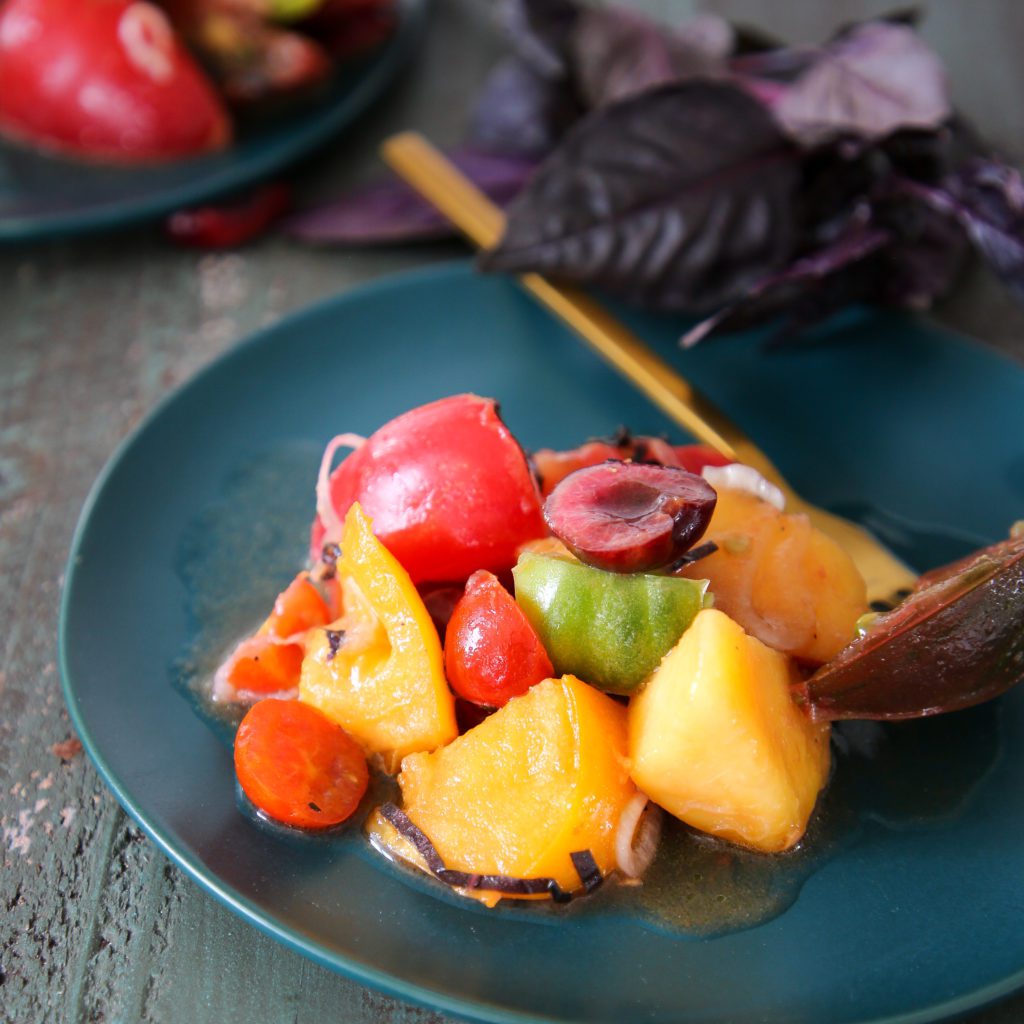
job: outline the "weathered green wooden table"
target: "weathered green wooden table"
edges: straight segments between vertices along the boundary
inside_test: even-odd
[[[361,253],[316,252],[272,238],[235,255],[202,255],[171,249],[155,230],[0,253],[0,722],[0,1020],[25,1024],[87,1021],[225,1024],[229,1022],[442,1022],[443,1016],[397,1003],[304,960],[245,925],[170,865],[126,817],[75,744],[59,690],[55,648],[61,574],[73,526],[87,490],[110,452],[162,395],[249,332],[300,306],[378,276],[462,252],[456,245]],[[443,142],[458,137],[464,105],[500,47],[485,0],[437,0],[425,44],[394,92],[300,176],[308,194],[329,191],[374,171],[376,143],[390,131],[417,126]],[[1024,36],[1024,5],[1012,0],[926,3],[925,33],[948,61],[957,102],[1018,163],[1024,156],[1024,70],[1018,51]],[[938,318],[1024,361],[1024,311],[979,272],[937,312]],[[891,3],[724,0],[704,5],[795,39],[817,39],[842,21],[889,9]],[[969,1017],[972,1024],[1007,1024],[1024,1019],[1024,995]],[[685,0],[646,0],[649,9],[686,14]]]

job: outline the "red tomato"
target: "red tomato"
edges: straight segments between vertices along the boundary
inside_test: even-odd
[[[621,439],[612,441],[590,441],[575,449],[561,451],[541,449],[534,452],[532,458],[541,482],[542,493],[546,498],[558,483],[575,470],[595,465],[610,459],[627,460],[678,467],[699,474],[705,465],[719,466],[728,464],[732,461],[709,446],[697,444],[674,446],[660,438],[640,435],[634,436],[626,434]]]
[[[266,699],[254,705],[242,721],[235,736],[234,757],[236,773],[243,790],[254,805],[276,821],[303,828],[326,828],[346,820],[356,810],[368,784],[368,769],[363,751],[352,737],[319,710],[295,700]]]
[[[0,132],[41,147],[120,162],[151,162],[220,149],[230,141],[231,126],[218,94],[179,40],[162,9],[142,0],[8,0],[0,5]]]
[[[448,680],[456,694],[468,701],[485,706],[498,707],[554,673],[552,664],[539,638],[517,603],[494,575],[486,571],[478,571],[469,578],[464,595],[455,607],[445,635],[445,667]]]
[[[539,492],[523,451],[499,417],[495,401],[463,393],[407,411],[378,430],[346,458],[330,476],[331,506],[340,519],[356,499],[373,521],[374,532],[409,573],[414,582],[462,582],[476,569],[509,570],[516,560],[518,548],[527,541],[546,535]],[[318,559],[326,531],[318,516],[311,533],[311,554]]]
[[[205,206],[177,211],[168,218],[166,228],[169,235],[177,244],[202,249],[217,249],[238,247],[261,236],[289,210],[291,203],[291,190],[285,183],[277,182],[259,186],[238,200],[213,206]]]
[[[675,446],[674,450],[678,466],[691,472],[699,475],[705,466],[719,467],[731,464],[733,460],[727,457],[708,445],[694,444],[690,445]]]

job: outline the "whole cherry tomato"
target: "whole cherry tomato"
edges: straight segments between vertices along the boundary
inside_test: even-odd
[[[486,571],[478,571],[469,578],[464,595],[457,604],[448,625],[445,638],[445,669],[448,680],[456,694],[468,701],[485,706],[498,707],[554,673],[552,664],[536,632],[514,599],[494,575]]]
[[[373,522],[374,532],[416,582],[462,582],[476,569],[485,568],[497,572],[511,569],[522,543],[546,535],[540,495],[524,452],[499,417],[495,401],[467,393],[438,400],[400,415],[374,433],[339,465],[330,476],[329,495],[336,532],[348,508],[357,500]],[[311,533],[311,555],[317,559],[325,540],[336,540],[318,515]]]
[[[0,133],[31,144],[82,156],[125,163],[158,161],[220,149],[230,141],[231,126],[219,96],[177,36],[162,9],[144,0],[8,0],[0,5]]]
[[[347,819],[356,810],[368,784],[368,769],[362,749],[347,732],[318,710],[297,700],[283,700],[270,698],[253,705],[240,724],[235,737],[234,758],[237,777],[244,792],[254,805],[276,821],[299,827],[314,829],[333,826]]]

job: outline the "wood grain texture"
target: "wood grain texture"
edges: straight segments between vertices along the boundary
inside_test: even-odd
[[[358,253],[314,251],[272,239],[237,254],[203,255],[171,249],[153,229],[121,236],[0,253],[0,623],[0,857],[0,1019],[17,1024],[91,1021],[166,1024],[219,1024],[236,1021],[437,1024],[450,1018],[385,998],[288,952],[234,917],[181,874],[127,820],[82,753],[62,758],[50,748],[72,737],[55,666],[55,638],[63,565],[74,524],[91,483],[115,445],[164,394],[247,333],[307,303],[381,275],[463,252],[456,245]],[[483,0],[438,0],[426,44],[394,93],[301,175],[305,195],[325,194],[374,172],[376,143],[391,131],[415,126],[442,142],[458,138],[466,102],[500,47]],[[924,30],[949,63],[955,96],[984,132],[1017,157],[1024,157],[1024,107],[1010,99],[1024,93],[1024,73],[1017,60],[1024,8],[1012,0],[929,4]],[[935,315],[1024,361],[1024,312],[979,271]],[[772,30],[797,40],[819,37],[836,24],[892,4],[791,0],[769,6]],[[967,1018],[974,1024],[1008,1024],[1024,1017],[1024,996]],[[753,23],[767,22],[766,6],[754,0],[722,0],[708,6]],[[665,12],[694,6],[646,0]]]

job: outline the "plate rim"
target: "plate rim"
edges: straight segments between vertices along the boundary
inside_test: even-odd
[[[132,449],[158,420],[188,389],[260,345],[276,333],[333,308],[381,292],[387,292],[439,278],[472,280],[477,274],[470,260],[451,260],[392,274],[384,275],[290,311],[279,320],[247,334],[161,398],[114,449],[88,491],[75,525],[65,566],[58,625],[58,661],[62,694],[76,733],[100,777],[128,815],[168,859],[222,905],[267,936],[316,963],[395,998],[423,1007],[490,1024],[550,1024],[551,1018],[462,997],[456,997],[370,965],[353,956],[330,951],[293,928],[274,920],[187,851],[178,848],[128,795],[85,724],[70,669],[68,626],[79,555],[94,511],[108,483]],[[933,1024],[995,1003],[1024,988],[1024,966],[1001,979],[955,997],[895,1015],[859,1017],[854,1024]],[[966,348],[975,348],[978,343],[926,317],[919,319],[953,343]],[[1024,367],[1001,351],[984,346],[985,355],[1009,363],[1022,374]]]
[[[268,152],[252,156],[241,168],[234,163],[213,172],[198,181],[187,181],[125,203],[105,204],[87,209],[45,214],[41,216],[0,216],[0,247],[103,233],[152,222],[177,210],[213,200],[262,180],[314,152],[359,118],[401,72],[405,60],[423,33],[431,0],[397,0],[400,13],[395,32],[378,50],[365,56],[368,63],[351,89],[325,105],[322,113],[297,136]]]

